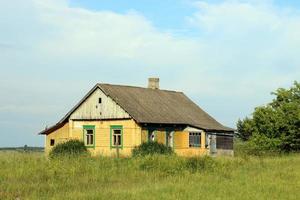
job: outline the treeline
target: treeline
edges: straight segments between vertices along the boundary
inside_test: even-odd
[[[0,147],[0,151],[31,151],[38,152],[42,152],[44,151],[44,147],[36,147],[24,146],[22,147]]]
[[[256,107],[251,116],[237,122],[237,130],[236,137],[241,140],[247,149],[254,152],[265,151],[272,151],[287,152],[300,151],[300,82],[295,81],[292,87],[288,88],[289,89],[279,88],[274,92],[270,93],[276,96],[271,102],[264,106]]]

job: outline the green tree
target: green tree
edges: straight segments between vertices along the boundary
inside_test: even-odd
[[[253,113],[251,118],[246,118],[237,122],[237,126],[238,132],[236,136],[244,141],[248,141],[249,140],[252,144],[257,145],[265,149],[276,149],[286,151],[300,151],[300,83],[295,81],[292,87],[288,89],[280,88],[271,94],[275,95],[275,97],[270,103],[265,106],[257,107]]]

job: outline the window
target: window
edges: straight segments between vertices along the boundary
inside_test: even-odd
[[[113,145],[116,146],[121,146],[121,130],[115,129],[113,131]]]
[[[216,140],[216,145],[217,149],[221,149],[232,150],[233,148],[233,136],[221,135],[217,135]]]
[[[55,145],[55,141],[56,140],[52,139],[50,141],[50,146],[54,146]]]
[[[102,103],[102,99],[100,98],[99,97],[98,103],[101,104]]]
[[[111,147],[115,148],[118,147],[122,148],[123,146],[123,137],[122,139],[123,131],[123,127],[121,126],[111,126]]]
[[[201,145],[201,133],[199,132],[190,132],[189,135],[189,147],[200,147]]]
[[[92,130],[86,130],[86,145],[93,145],[94,143],[94,131]]]
[[[83,126],[84,130],[84,142],[87,147],[94,147],[95,145],[95,126],[91,126],[89,125],[87,126]]]

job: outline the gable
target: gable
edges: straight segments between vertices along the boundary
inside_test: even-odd
[[[114,101],[100,90],[98,87],[89,97],[85,99],[85,100],[79,107],[74,110],[70,116],[70,119],[74,120],[75,119],[81,120],[86,119],[118,119],[131,118],[129,114],[123,109]],[[101,98],[101,103],[99,103],[99,98]]]

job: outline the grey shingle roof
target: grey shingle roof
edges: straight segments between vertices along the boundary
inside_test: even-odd
[[[181,124],[190,125],[207,130],[226,131],[233,131],[233,129],[224,126],[218,122],[187,97],[185,93],[165,90],[157,90],[146,88],[127,86],[104,84],[98,84],[102,91],[112,98],[116,102],[134,118],[139,123],[175,124]]]
[[[212,117],[187,97],[184,93],[180,92],[165,90],[161,90],[138,87],[106,84],[97,84],[81,99],[79,103],[72,108],[57,124],[39,133],[40,134],[47,134],[55,130],[63,125],[74,111],[99,87],[106,95],[110,97],[126,111],[137,123],[166,124],[171,124],[188,125],[203,129],[207,131],[228,132],[233,132],[234,130],[219,123]]]

